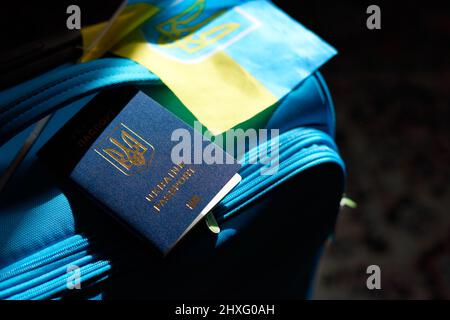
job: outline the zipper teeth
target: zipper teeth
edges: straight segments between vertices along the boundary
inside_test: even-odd
[[[341,163],[340,159],[335,150],[336,146],[333,140],[326,134],[314,129],[301,129],[299,128],[284,135],[280,136],[280,140],[288,140],[280,142],[280,167],[282,163],[283,169],[277,173],[277,181],[282,181],[298,169],[298,168],[307,166],[308,162],[317,164],[322,163],[320,159],[323,158],[323,162],[333,160]],[[258,175],[258,171],[263,165],[249,165],[245,167],[242,173],[244,182],[225,197],[220,207],[216,209],[216,216],[222,222],[232,216],[234,209],[245,203],[259,189],[263,188],[264,184],[273,182],[273,176],[268,176]],[[248,153],[253,154],[258,151],[253,149]],[[290,155],[285,156],[283,155],[291,150]],[[296,149],[300,149],[295,154]],[[312,157],[315,153],[317,157]],[[264,189],[261,194],[265,193]]]
[[[253,189],[253,187],[263,181],[268,181],[273,180],[271,176],[258,175],[258,170],[262,166],[258,166],[252,174],[248,176],[245,181],[250,181],[243,184],[240,188],[235,190],[227,196],[224,200],[225,205],[230,202],[239,197],[242,196],[243,190],[245,185],[245,189],[244,193],[248,193],[250,189]],[[283,161],[283,165],[284,169],[280,172],[278,172],[277,176],[282,176],[284,172],[290,169],[290,165],[293,163],[297,166],[299,166],[305,162],[303,161],[299,162],[298,160],[299,156],[293,156],[288,159]],[[301,157],[304,158],[309,156],[317,152],[319,150],[316,149],[312,150],[306,151],[301,152]],[[256,175],[256,178],[251,177]],[[298,162],[296,165],[294,162]],[[307,159],[304,160],[307,161]]]
[[[258,174],[258,170],[262,167],[261,163],[260,165],[250,165],[246,168],[250,168],[254,170],[250,173],[247,172],[251,169],[247,169],[243,175],[246,175],[244,179],[250,182],[245,182],[239,187],[234,190],[225,198],[226,200],[234,198],[242,193],[241,189],[245,187],[247,189],[251,186],[257,184],[260,180],[269,179],[272,177],[268,176],[263,176],[261,175],[256,178],[252,177]],[[292,143],[286,144],[280,151],[280,155],[290,150],[297,148],[301,150],[302,149],[306,149],[311,146],[320,142],[325,142],[324,139],[316,134],[315,136],[311,137],[306,140],[302,140],[300,144]],[[297,161],[298,157],[290,156],[286,160],[284,156],[280,156],[280,163],[283,163],[284,166],[287,166],[294,161]],[[303,152],[302,152],[302,156],[308,156]]]
[[[316,131],[308,130],[309,131],[302,134],[297,131],[293,137],[292,132],[280,136],[280,157],[293,145],[298,144],[299,140],[304,141],[307,139],[312,137],[317,139],[321,139],[325,144],[329,144],[333,149],[336,148],[334,142],[327,136],[321,133]],[[240,172],[242,176],[246,175],[248,171],[253,170],[255,166],[247,164]],[[248,154],[243,157],[248,158],[254,160],[255,156],[258,152],[257,148],[250,150]]]
[[[279,137],[280,144],[283,143],[289,143],[301,138],[305,138],[312,135],[316,136],[320,134],[316,129],[304,129],[296,128],[286,132],[282,133]],[[254,155],[258,153],[258,149],[265,145],[269,144],[272,142],[270,140],[264,142],[263,145],[258,146],[248,151],[248,153],[244,156],[247,157],[251,157],[256,156]]]
[[[5,273],[0,275],[0,281],[4,281],[13,277],[17,275],[34,269],[42,265],[57,259],[71,254],[77,251],[82,248],[86,247],[88,243],[88,240],[84,238],[78,240],[73,244],[67,246],[57,250],[56,252],[50,253],[44,256],[36,258],[24,264],[10,270]]]
[[[321,144],[329,147],[334,149],[334,144],[331,144],[327,141],[320,137],[316,135],[310,135],[309,137],[303,138],[300,142],[291,140],[282,147],[279,152],[280,154],[279,159],[281,163],[288,161],[292,158],[292,155],[285,155],[285,153],[299,149],[298,153],[303,149],[308,148],[315,144]],[[250,165],[245,168],[246,169],[243,174],[246,178],[251,176],[255,174],[259,168],[263,167],[260,163],[258,166],[254,166]],[[249,173],[250,169],[252,171]]]
[[[264,194],[271,190],[275,186],[287,179],[294,172],[303,167],[304,168],[311,164],[316,165],[327,162],[334,161],[340,163],[339,158],[334,154],[330,152],[323,152],[324,154],[309,161],[303,162],[301,166],[299,165],[293,166],[293,169],[287,174],[277,179],[277,183],[271,184],[262,190],[262,192],[258,195],[253,191],[248,193],[249,195],[244,199],[227,204],[228,206],[217,212],[223,214],[218,216],[218,220],[222,223],[228,219],[233,217],[236,210],[243,206],[247,202],[251,199]]]
[[[9,297],[8,299],[15,300],[25,300],[33,299],[44,294],[49,292],[53,289],[55,289],[60,286],[66,283],[68,277],[64,276],[60,277],[44,284],[36,288],[34,288],[20,294]],[[90,265],[80,268],[81,275],[80,282],[87,280],[89,275],[91,272],[102,268],[102,267],[109,266],[109,262],[101,260]]]
[[[324,163],[336,162],[339,163],[339,160],[334,157],[325,156],[309,163],[305,163],[302,167],[300,167],[293,171],[288,175],[280,179],[275,183],[271,184],[268,186],[258,194],[255,194],[247,198],[234,206],[230,209],[228,211],[223,217],[222,222],[234,217],[236,213],[247,205],[252,201],[264,195],[270,191],[275,187],[286,180],[290,178],[297,173],[307,169],[314,166]]]
[[[227,199],[237,196],[241,193],[241,189],[247,190],[250,187],[255,184],[260,180],[264,180],[271,179],[271,176],[266,176],[259,174],[259,170],[265,166],[260,164],[253,167],[251,172],[247,174],[246,179],[246,183],[242,185],[227,196]],[[297,153],[304,155],[307,149],[314,145],[314,142],[320,142],[320,139],[313,139],[306,141],[300,145],[295,145],[288,149],[283,151],[287,151],[298,148],[299,150]],[[294,154],[286,159],[280,157],[280,161],[279,166],[284,168],[297,159],[297,154]],[[276,174],[281,174],[280,172]]]
[[[293,157],[289,158],[289,161],[285,161],[285,165],[283,169],[278,172],[277,177],[279,180],[285,176],[296,168],[304,165],[311,161],[311,156],[319,152],[318,148],[322,151],[327,150],[331,150],[327,147],[321,147],[317,146],[314,150],[306,150],[300,153]],[[237,202],[236,200],[246,195],[253,193],[256,186],[266,181],[272,181],[274,177],[270,176],[266,176],[260,175],[258,177],[253,179],[247,184],[245,186],[246,191],[237,190],[231,194],[226,198],[225,206],[232,205]],[[316,161],[316,158],[312,159]]]
[[[67,273],[67,266],[76,266],[81,267],[86,266],[96,261],[92,255],[86,254],[86,251],[80,251],[80,252],[67,257],[67,261],[62,260],[61,259],[62,263],[49,269],[44,272],[41,272],[30,277],[24,279],[20,279],[21,275],[18,276],[16,281],[9,286],[0,291],[0,300],[5,298],[21,294],[45,284],[45,283],[53,281],[58,278],[63,274]]]

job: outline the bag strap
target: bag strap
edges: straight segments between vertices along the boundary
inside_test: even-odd
[[[81,64],[65,65],[0,93],[0,146],[4,144],[7,140],[31,124],[37,121],[45,116],[75,100],[103,89],[115,86],[160,83],[159,77],[144,67],[128,59],[120,58],[104,58]]]

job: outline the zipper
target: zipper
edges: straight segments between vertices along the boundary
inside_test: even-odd
[[[339,164],[340,160],[328,150],[321,150],[326,151],[320,154],[318,149],[314,148],[316,150],[312,150],[306,154],[302,154],[304,160],[287,167],[282,171],[281,171],[276,179],[267,179],[259,178],[252,188],[240,194],[233,194],[234,198],[231,197],[223,200],[221,210],[217,210],[217,220],[221,223],[234,216],[235,213],[253,201],[262,196],[271,190],[276,186],[290,178],[296,174],[309,168],[320,164],[334,162]]]
[[[286,166],[297,160],[292,155],[295,151],[299,152],[315,144],[320,145],[327,145],[333,148],[334,144],[330,139],[323,139],[320,134],[318,134],[317,130],[307,130],[307,134],[302,135],[295,132],[290,132],[283,134],[288,136],[288,143],[280,143],[280,151],[279,166]],[[226,200],[242,193],[241,189],[248,189],[249,185],[254,185],[262,180],[271,178],[273,176],[264,176],[257,173],[264,166],[260,164],[254,165],[248,164],[241,171],[241,175],[244,179],[239,186],[226,196]],[[296,129],[301,131],[304,129]],[[276,174],[278,177],[279,173]]]
[[[0,271],[0,283],[6,280],[37,268],[41,266],[57,260],[70,255],[82,249],[86,249],[88,245],[88,240],[79,236],[74,236],[77,238],[81,238],[75,241],[75,243],[64,246],[56,251],[50,253],[43,256],[38,256],[25,263],[6,271]],[[20,264],[20,261],[15,264]],[[46,249],[50,249],[50,247]]]
[[[50,253],[42,255],[42,251],[37,253],[33,254],[34,258],[26,258],[21,261],[14,263],[17,266],[4,268],[0,273],[0,299],[32,299],[38,296],[47,297],[67,289],[67,281],[70,275],[67,271],[67,267],[72,265],[78,266],[81,274],[80,283],[100,275],[104,275],[111,267],[110,261],[104,260],[96,260],[94,255],[88,254],[87,250],[90,245],[91,240],[80,235],[76,235],[45,249]],[[60,246],[62,247],[52,252],[54,246]],[[50,270],[45,270],[45,266],[48,266]]]
[[[89,243],[88,239],[80,235],[76,235],[71,237],[50,246],[36,253],[0,270],[0,295],[1,299],[7,299],[11,298],[11,294],[16,294],[17,292],[30,290],[30,287],[36,286],[33,282],[42,280],[45,281],[45,277],[57,276],[58,270],[60,274],[66,274],[65,268],[75,262],[73,261],[87,263],[87,250]],[[45,266],[49,266],[50,270],[46,270]],[[55,246],[59,247],[55,251]]]
[[[280,135],[279,166],[278,172],[273,175],[261,175],[259,171],[264,166],[260,164],[246,164],[241,171],[242,181],[235,189],[226,196],[215,210],[214,214],[219,222],[222,223],[234,216],[235,213],[251,202],[265,194],[276,186],[298,173],[312,166],[328,162],[334,162],[341,166],[345,173],[345,167],[343,162],[336,151],[337,148],[330,136],[316,129],[308,129],[298,128],[284,133]],[[257,147],[248,152],[246,156],[250,159],[258,152]]]
[[[295,146],[297,148],[303,148],[299,143],[299,139],[304,144],[308,144],[308,138],[312,138],[317,140],[318,142],[325,143],[325,142],[333,148],[336,148],[334,141],[327,135],[319,135],[318,130],[314,129],[310,129],[296,128],[284,133],[279,136],[279,154],[284,157],[286,157],[285,153],[286,153],[291,146]],[[260,148],[265,147],[267,148],[267,144],[271,144],[269,140],[262,145],[263,146],[258,146],[247,153],[244,157],[250,162],[250,160],[254,160],[258,153]],[[245,176],[248,171],[252,171],[254,166],[247,165],[241,169],[240,176]]]
[[[317,130],[307,129],[292,129],[296,131],[292,132],[290,131],[283,134],[283,139],[280,135],[280,146],[279,150],[280,158],[280,162],[285,158],[289,158],[292,153],[296,150],[300,150],[309,146],[315,143],[329,146],[330,148],[335,149],[336,147],[334,143],[328,135],[324,136],[318,135]],[[247,164],[240,172],[241,176],[246,176],[255,172],[255,166]],[[258,150],[251,150],[249,158],[250,157],[254,158],[254,154],[258,154]],[[300,134],[296,132],[300,130]]]
[[[65,273],[57,278],[22,293],[15,295],[8,298],[10,300],[28,300],[43,299],[48,298],[58,293],[67,289],[67,282],[70,276],[71,275],[67,273]],[[81,276],[79,280],[81,284],[82,283],[106,272],[110,270],[111,268],[109,261],[101,260],[92,263],[79,269]]]
[[[24,277],[21,275],[15,279],[14,283],[4,290],[0,291],[0,299],[4,299],[8,297],[32,290],[63,275],[67,273],[67,266],[74,266],[81,267],[90,263],[92,264],[93,256],[88,254],[87,251],[81,251],[68,259],[62,260],[60,264],[54,265],[48,265],[49,268],[38,274],[30,274],[30,277]]]

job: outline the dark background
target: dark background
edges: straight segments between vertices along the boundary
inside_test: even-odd
[[[328,245],[317,277],[314,297],[318,299],[327,298],[406,298],[410,299],[433,298],[450,298],[450,199],[449,174],[450,152],[449,144],[450,94],[450,20],[448,7],[443,2],[381,1],[368,2],[320,1],[274,1],[284,10],[335,47],[340,53],[322,69],[335,103],[337,120],[337,141],[349,171],[347,195],[358,203],[357,209],[343,209],[337,223],[335,242]],[[366,287],[366,267],[372,264],[380,265],[382,290],[369,291]],[[381,7],[381,30],[367,30],[366,25],[366,9],[372,3]]]

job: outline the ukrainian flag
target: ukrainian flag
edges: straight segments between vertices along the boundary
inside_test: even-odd
[[[117,43],[111,50],[114,54],[129,58],[143,65],[159,76],[196,118],[214,134],[219,134],[253,117],[276,103],[335,54],[335,49],[280,10],[269,1],[261,0],[247,1],[227,0],[173,0],[171,1],[131,1],[118,18],[114,32],[110,32],[110,38],[106,43]],[[93,41],[93,35],[100,30],[101,26],[94,26],[84,31],[85,45]]]

